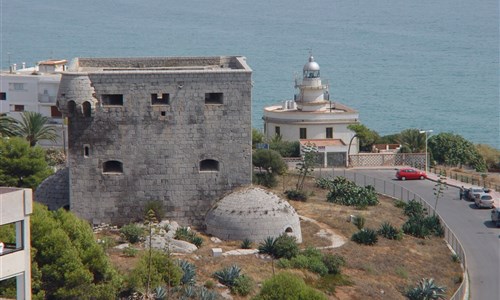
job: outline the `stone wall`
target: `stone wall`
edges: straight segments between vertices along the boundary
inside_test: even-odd
[[[164,204],[167,217],[183,224],[201,225],[206,213],[213,203],[234,188],[251,183],[251,70],[247,68],[210,71],[154,71],[147,69],[130,72],[94,72],[63,74],[58,99],[61,110],[69,116],[68,133],[70,176],[70,208],[78,215],[96,224],[101,222],[123,224],[142,218],[144,205],[149,201],[160,201]],[[105,105],[102,95],[123,94],[123,105]],[[205,93],[223,93],[223,104],[205,104]],[[218,160],[218,171],[200,171],[200,160]],[[169,95],[169,105],[152,105],[151,94],[165,94]],[[115,161],[122,164],[122,169],[115,172],[104,172],[103,164],[108,161]],[[90,115],[85,114],[84,102],[90,106]],[[67,106],[73,100],[75,107]]]

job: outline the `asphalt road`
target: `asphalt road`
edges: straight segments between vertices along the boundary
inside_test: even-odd
[[[490,209],[475,209],[473,202],[459,200],[459,188],[449,186],[444,192],[438,203],[437,211],[455,234],[460,241],[466,253],[470,284],[470,299],[487,300],[500,299],[500,228],[496,228],[490,221]],[[436,185],[436,181],[424,180],[398,181],[394,178],[395,170],[352,169],[345,172],[354,174],[355,172],[359,181],[360,173],[377,179],[375,180],[368,180],[367,184],[376,183],[376,190],[387,189],[386,194],[390,194],[394,191],[388,188],[388,184],[383,185],[383,181],[395,183],[421,196],[431,206],[435,206],[435,198],[433,189]],[[335,176],[342,175],[339,171]]]

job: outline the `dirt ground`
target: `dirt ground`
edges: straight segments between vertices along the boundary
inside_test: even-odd
[[[395,207],[393,198],[379,197],[380,205],[363,210],[333,204],[326,202],[326,191],[315,187],[313,179],[309,177],[304,188],[309,194],[308,202],[289,201],[299,214],[314,219],[317,223],[301,220],[303,242],[299,247],[304,248],[308,246],[323,247],[331,245],[331,240],[316,235],[323,227],[344,237],[345,243],[339,247],[321,251],[340,254],[346,259],[347,264],[342,270],[343,276],[334,278],[321,278],[317,275],[306,271],[298,270],[291,271],[302,276],[307,283],[325,292],[330,299],[405,299],[402,292],[423,278],[434,278],[437,284],[447,288],[446,298],[450,298],[462,280],[462,270],[460,264],[452,260],[452,254],[444,241],[440,238],[420,239],[405,235],[401,241],[394,241],[379,237],[378,243],[373,246],[360,245],[350,241],[350,236],[358,230],[353,224],[347,221],[350,215],[362,215],[366,218],[365,228],[377,229],[383,222],[387,221],[400,228],[407,219],[400,208]],[[247,297],[234,297],[234,299],[249,299],[259,291],[258,284],[272,276],[274,263],[268,258],[256,255],[212,257],[211,248],[222,248],[224,252],[240,248],[241,241],[225,241],[221,243],[213,243],[208,236],[203,236],[204,242],[202,247],[193,254],[187,255],[177,255],[177,257],[193,262],[197,267],[197,284],[203,284],[209,281],[215,281],[212,276],[213,272],[234,264],[241,267],[243,273],[249,275],[256,283],[253,293]],[[128,272],[133,266],[138,257],[124,257],[119,250],[111,250],[109,254],[113,262],[122,273]],[[273,192],[284,198],[283,192],[294,187],[297,178],[288,175],[283,182],[280,177],[280,182]],[[284,271],[274,266],[274,272]],[[214,287],[220,292],[220,288]]]

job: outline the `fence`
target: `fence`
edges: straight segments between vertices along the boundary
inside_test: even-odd
[[[466,255],[462,245],[453,232],[440,216],[434,211],[433,207],[417,194],[396,184],[362,174],[358,174],[354,172],[346,172],[346,169],[341,169],[333,170],[330,172],[322,172],[322,176],[327,176],[332,173],[332,177],[339,176],[343,176],[361,186],[365,186],[370,185],[374,187],[377,192],[391,197],[400,199],[406,202],[411,200],[415,200],[422,204],[428,214],[436,214],[439,218],[444,229],[445,233],[444,239],[453,250],[462,263],[464,271],[464,276],[461,284],[454,294],[450,299],[453,300],[460,300],[468,298],[468,291]]]
[[[479,173],[477,174],[473,174],[455,171],[448,169],[432,167],[429,171],[436,174],[441,174],[441,172],[447,177],[469,184],[473,185],[480,186],[496,190],[496,191],[500,192],[500,183],[494,181],[486,175],[486,176]]]

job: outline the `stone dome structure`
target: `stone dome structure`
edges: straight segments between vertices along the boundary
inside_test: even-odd
[[[255,242],[259,242],[268,237],[276,237],[284,233],[295,236],[298,243],[302,242],[300,223],[298,214],[290,204],[276,195],[261,188],[255,187],[247,187],[235,191],[216,202],[207,214],[205,220],[207,233],[211,234],[219,238],[226,240],[240,240],[249,239]]]

